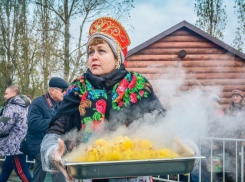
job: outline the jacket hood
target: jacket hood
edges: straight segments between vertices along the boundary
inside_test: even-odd
[[[14,104],[24,107],[28,107],[30,104],[30,102],[28,98],[24,95],[19,95],[12,97],[6,100],[4,105],[10,104]]]

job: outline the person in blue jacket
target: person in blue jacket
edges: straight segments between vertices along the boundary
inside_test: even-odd
[[[31,155],[34,156],[36,162],[34,170],[33,179],[34,182],[43,182],[46,176],[46,172],[42,170],[42,167],[40,151],[40,146],[47,129],[52,118],[56,113],[60,102],[63,100],[63,96],[65,93],[69,85],[66,81],[62,79],[57,77],[52,77],[49,82],[49,89],[47,93],[37,98],[33,101],[29,107],[28,114],[28,130],[26,138],[27,144],[28,149]],[[52,180],[61,182],[66,180],[65,179],[62,173],[52,174]]]

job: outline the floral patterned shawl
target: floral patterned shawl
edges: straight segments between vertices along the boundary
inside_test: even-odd
[[[107,94],[107,90],[103,88],[99,89],[95,88],[86,77],[86,72],[84,75],[77,78],[72,82],[67,92],[67,96],[74,95],[78,98],[80,98],[79,110],[81,121],[81,127],[84,132],[84,136],[85,142],[99,125],[105,121],[105,118],[109,118],[106,116],[106,112],[108,109],[116,112],[120,112],[124,108],[129,108],[130,112],[135,112],[131,110],[132,106],[142,102],[142,100],[151,98],[158,101],[158,105],[161,105],[159,101],[156,97],[153,91],[151,84],[140,74],[136,72],[127,72],[125,77],[121,79],[121,81],[113,86],[112,90],[110,95]],[[125,120],[120,123],[127,125],[131,122]],[[111,101],[113,103],[107,103]]]

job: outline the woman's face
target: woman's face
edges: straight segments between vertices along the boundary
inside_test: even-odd
[[[233,93],[232,98],[233,102],[236,104],[241,103],[239,102],[243,99],[242,98],[240,95],[234,94]]]
[[[89,68],[92,73],[93,74],[100,77],[103,77],[109,74],[115,70],[116,65],[117,61],[109,45],[106,42],[95,45],[89,46],[88,60],[89,64]]]

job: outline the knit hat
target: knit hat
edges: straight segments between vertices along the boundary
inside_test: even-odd
[[[101,38],[107,42],[111,48],[114,54],[117,58],[120,64],[122,64],[127,54],[127,48],[130,44],[130,40],[128,35],[126,31],[122,25],[116,20],[110,17],[101,17],[93,22],[90,27],[89,32],[89,37],[90,35],[87,45],[87,51],[88,53],[88,48],[90,41],[96,37],[100,37]]]
[[[230,95],[239,95],[243,98],[244,97],[242,92],[239,88],[235,88],[237,89],[232,90],[232,94]]]

